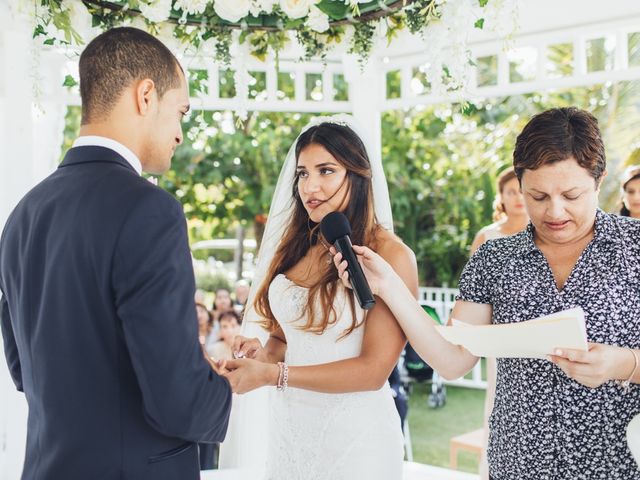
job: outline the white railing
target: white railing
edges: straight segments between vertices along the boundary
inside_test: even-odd
[[[418,300],[421,305],[426,305],[434,309],[443,324],[447,322],[454,305],[456,296],[458,293],[458,289],[434,287],[420,287]],[[467,388],[486,389],[487,383],[482,377],[481,366],[481,362],[478,362],[471,372],[465,377],[450,381],[443,382],[448,385],[467,387]]]
[[[476,66],[471,83],[465,90],[465,99],[490,98],[612,82],[635,80],[640,78],[640,68],[637,58],[633,56],[633,42],[640,32],[640,17],[636,11],[617,18],[592,22],[553,26],[535,31],[519,33],[505,50],[504,38],[479,39],[470,45]],[[420,49],[416,51],[392,51],[392,55],[385,58],[380,68],[388,83],[390,74],[399,76],[400,91],[395,93],[398,98],[387,98],[387,89],[382,90],[381,111],[404,109],[419,106],[455,102],[456,92],[440,95],[431,93],[418,74],[430,61],[428,49]],[[561,65],[550,58],[550,51],[556,47],[567,49],[569,64]],[[599,53],[605,56],[601,61],[591,61]],[[538,5],[529,8],[541,9]],[[605,42],[602,48],[598,42]]]

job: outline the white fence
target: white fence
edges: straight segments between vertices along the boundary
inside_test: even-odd
[[[446,323],[453,308],[458,290],[450,288],[424,287],[419,288],[419,295],[418,299],[420,304],[428,306],[434,309],[442,322]],[[480,389],[486,389],[486,382],[482,377],[481,366],[481,362],[478,362],[471,372],[466,377],[451,381],[445,381],[445,384]]]

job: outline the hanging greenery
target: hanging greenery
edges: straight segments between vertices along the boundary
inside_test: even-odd
[[[363,67],[377,43],[393,44],[400,31],[405,29],[426,39],[426,51],[431,61],[430,80],[435,89],[455,90],[466,84],[472,63],[467,44],[470,33],[475,29],[491,28],[503,35],[516,29],[517,0],[344,0],[43,0],[36,2],[24,1],[26,6],[34,9],[35,19],[34,37],[49,45],[62,45],[78,49],[99,32],[116,26],[129,25],[145,29],[157,36],[175,50],[194,56],[201,55],[225,67],[237,67],[232,63],[237,52],[246,52],[260,60],[275,58],[292,43],[298,43],[302,48],[301,58],[305,60],[324,60],[331,51],[354,54]]]

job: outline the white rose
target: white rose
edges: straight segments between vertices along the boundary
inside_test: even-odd
[[[251,10],[253,15],[256,16],[263,12],[268,14],[272,12],[274,7],[278,2],[278,0],[254,0],[253,5]]]
[[[83,3],[69,0],[64,0],[62,3],[62,8],[69,11],[70,24],[83,39],[87,44],[98,32],[92,25],[92,17]]]
[[[153,0],[149,1],[141,1],[139,5],[140,11],[145,18],[152,22],[157,23],[164,22],[169,18],[171,10],[171,0]]]
[[[252,1],[250,0],[215,0],[214,5],[214,10],[219,17],[230,22],[237,22],[248,15]]]
[[[285,14],[289,17],[293,19],[303,18],[308,15],[310,7],[315,3],[315,0],[280,0],[280,7]]]
[[[161,24],[156,36],[164,45],[171,50],[174,55],[180,55],[181,49],[181,44],[179,40],[173,34],[175,26],[169,22]]]
[[[319,9],[317,7],[313,6],[310,11],[307,22],[307,25],[313,30],[320,33],[324,32],[330,28],[328,15],[323,12]]]
[[[198,14],[202,14],[206,8],[207,4],[210,3],[210,0],[177,0],[175,3],[175,9],[180,10],[192,15]]]

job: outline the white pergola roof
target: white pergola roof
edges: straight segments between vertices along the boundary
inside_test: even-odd
[[[248,56],[247,62],[250,72],[264,72],[266,76],[266,95],[259,100],[247,100],[244,104],[248,110],[261,111],[330,112],[357,112],[358,108],[352,99],[345,101],[334,100],[332,95],[334,75],[344,75],[351,85],[358,89],[365,87],[368,93],[368,103],[375,102],[380,111],[476,98],[487,98],[553,89],[640,78],[640,65],[629,65],[627,43],[628,35],[640,31],[640,2],[632,0],[610,0],[605,7],[597,0],[521,0],[520,25],[514,38],[506,41],[494,33],[476,29],[471,36],[470,45],[474,58],[497,57],[496,84],[480,85],[474,80],[465,92],[445,96],[421,93],[411,86],[414,70],[429,62],[428,41],[405,31],[388,47],[380,39],[364,73],[380,77],[372,89],[370,82],[361,82],[361,72],[356,60],[341,52],[331,52],[325,62],[300,62],[301,48],[294,45],[281,54],[277,71],[275,59],[271,58],[264,62]],[[208,71],[208,94],[191,99],[196,107],[211,110],[236,110],[240,103],[237,99],[220,97],[219,86],[220,71],[217,65],[202,59],[183,58],[183,64],[190,69],[204,69]],[[546,69],[547,47],[567,43],[573,44],[574,60],[572,74],[559,77]],[[612,62],[603,70],[589,71],[587,64],[589,41],[606,37],[608,46],[612,49]],[[509,65],[516,58],[531,63],[528,69],[533,70],[533,78],[525,81],[512,81],[509,77]],[[278,99],[278,72],[290,73],[295,83],[295,96],[291,99]],[[321,74],[323,95],[319,101],[306,98],[305,79],[307,74]],[[401,78],[402,93],[399,98],[386,99],[385,77],[390,72],[398,72]],[[79,96],[65,91],[63,97],[66,104],[79,104]]]

